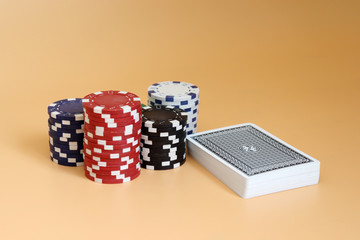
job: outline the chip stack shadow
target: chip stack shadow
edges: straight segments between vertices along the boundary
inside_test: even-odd
[[[164,170],[173,169],[178,167],[185,163],[186,159],[185,147],[186,135],[186,126],[187,118],[186,114],[183,110],[169,106],[154,106],[152,107],[143,107],[142,120],[141,147],[141,166],[144,168],[154,170]]]
[[[189,135],[197,132],[197,124],[199,108],[199,88],[195,85],[190,83],[175,81],[166,81],[153,84],[148,89],[148,102],[149,106],[170,106],[182,109],[184,110],[187,116],[187,134]]]
[[[71,98],[58,101],[53,103],[48,106],[49,119],[48,120],[49,134],[50,156],[52,161],[60,165],[67,166],[83,166],[83,144],[84,132],[83,128],[84,122],[83,114],[82,99],[78,98]]]
[[[121,183],[128,182],[138,177],[141,171],[139,155],[140,151],[141,121],[141,105],[140,98],[136,95],[132,93],[121,91],[103,91],[90,94],[84,97],[83,102],[85,121],[84,152],[85,174],[88,179],[100,183]]]

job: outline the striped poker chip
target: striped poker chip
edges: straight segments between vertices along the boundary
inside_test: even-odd
[[[122,144],[108,145],[110,144],[100,145],[95,143],[87,140],[88,139],[84,138],[84,143],[91,148],[95,149],[97,148],[103,150],[107,150],[111,151],[116,150],[120,150],[128,148],[133,148],[139,146],[139,140],[135,140],[132,142],[126,144]]]
[[[173,106],[174,107],[183,109],[192,108],[196,108],[199,104],[199,98],[194,99],[192,100],[178,101],[174,101],[168,102],[164,100],[154,98],[149,96],[148,100],[148,104],[151,106],[152,105]]]
[[[130,168],[123,170],[108,170],[100,169],[102,170],[94,169],[91,164],[84,164],[87,171],[99,175],[112,176],[123,175],[121,174],[131,175],[137,173],[141,168],[140,162],[137,162],[137,164],[131,168]]]
[[[83,148],[74,150],[68,150],[70,149],[65,146],[61,145],[52,145],[49,141],[50,150],[55,151],[55,152],[65,154],[70,156],[75,155],[80,155],[84,153]]]
[[[125,137],[134,135],[142,131],[140,126],[136,126],[130,125],[120,128],[114,129],[114,130],[102,127],[101,126],[85,125],[84,129],[86,133],[90,133],[91,134],[95,137],[103,137],[107,139],[109,138],[118,137]]]
[[[66,161],[70,163],[83,162],[83,156],[81,155],[76,156],[72,157],[69,156],[63,157],[58,153],[54,151],[51,151],[50,149],[50,155],[51,157],[65,162]]]
[[[169,106],[154,106],[150,107],[144,107],[142,113],[142,125],[148,128],[181,128],[187,120],[187,116],[183,110]]]
[[[78,98],[68,98],[70,99],[65,99],[57,101],[53,103],[48,106],[48,112],[49,116],[53,119],[69,121],[83,121],[83,110],[82,99]]]
[[[49,136],[56,141],[63,142],[61,143],[78,142],[82,142],[84,137],[84,135],[83,134],[79,135],[70,135],[65,133],[61,134],[56,134],[50,131],[49,132]]]
[[[140,148],[139,146],[135,148],[125,148],[121,150],[111,151],[106,151],[99,149],[95,149],[89,148],[85,143],[84,146],[84,151],[87,155],[101,157],[111,159],[119,159],[123,157],[135,155],[139,153],[140,152]]]
[[[73,162],[63,161],[54,157],[49,156],[51,157],[50,158],[51,160],[59,165],[68,166],[75,167],[79,166],[83,166],[84,164],[84,162]]]
[[[102,113],[100,114],[94,113],[85,109],[84,110],[84,116],[89,118],[90,119],[95,119],[98,121],[112,122],[121,121],[125,121],[136,120],[140,119],[141,113],[142,113],[142,109],[140,108],[132,110],[129,114],[123,115],[125,114],[106,114]]]
[[[139,129],[132,134],[125,135],[121,133],[111,134],[104,134],[96,135],[94,131],[92,133],[90,130],[86,131],[85,136],[85,137],[90,138],[96,140],[101,139],[99,140],[114,141],[121,141],[125,140],[129,138],[135,138],[139,137],[141,133],[141,129]]]
[[[130,168],[136,165],[139,161],[139,157],[135,158],[132,158],[125,162],[120,162],[112,160],[113,161],[97,161],[90,159],[85,156],[84,158],[84,162],[87,164],[91,164],[92,166],[103,167],[118,167],[120,171],[121,170],[125,170]]]
[[[84,133],[84,129],[83,128],[77,129],[71,129],[59,128],[54,125],[53,125],[49,123],[48,126],[50,130],[55,132],[62,133],[78,134],[82,134]]]
[[[86,140],[95,144],[102,145],[119,145],[123,145],[132,143],[140,141],[139,140],[137,136],[136,138],[134,137],[125,138],[123,139],[118,141],[114,141],[101,139],[92,138],[85,136],[84,142],[86,138]]]
[[[183,142],[186,137],[187,136],[182,136],[184,137],[173,139],[175,140],[159,140],[155,139],[149,140],[141,139],[140,142],[147,145],[175,145],[180,143]],[[145,139],[145,135],[141,135],[144,137]]]
[[[95,182],[105,184],[111,184],[124,183],[129,182],[135,179],[139,176],[141,171],[139,171],[135,174],[130,176],[124,177],[126,178],[116,179],[117,178],[113,179],[105,178],[105,179],[100,177],[95,174],[91,174],[87,171],[85,171],[85,176],[89,179]]]
[[[154,156],[156,157],[148,156],[141,155],[141,159],[144,161],[151,163],[155,163],[170,162],[176,163],[175,162],[184,160],[186,158],[183,156],[174,155],[161,157]]]
[[[199,89],[196,85],[184,82],[174,81],[164,81],[166,82],[161,82],[153,84],[154,85],[149,86],[148,90],[148,94],[150,98],[151,97],[155,99],[159,99],[163,100],[167,102],[176,101],[182,101],[195,99],[199,97]]]
[[[168,162],[158,164],[150,163],[143,161],[141,161],[141,167],[145,169],[152,170],[166,170],[175,169],[183,165],[186,161],[186,158],[185,160],[178,162],[174,163]]]
[[[172,135],[165,137],[153,137],[146,135],[141,135],[141,139],[145,144],[152,145],[152,144],[157,142],[160,143],[167,143],[174,144],[178,143],[183,140],[186,136],[185,134],[180,134],[182,135]]]
[[[57,129],[66,129],[70,130],[83,129],[84,127],[84,125],[82,121],[81,124],[74,124],[68,125],[64,125],[60,123],[56,122],[50,118],[49,117],[48,123],[50,127],[53,126]]]
[[[130,115],[133,110],[141,107],[141,101],[139,97],[135,94],[123,91],[115,91],[109,90],[111,91],[106,91],[96,92],[88,95],[84,97],[83,102],[82,100],[84,109],[90,113],[101,114],[105,114]]]
[[[76,133],[76,131],[65,132],[61,131],[53,131],[49,126],[49,131],[48,131],[50,136],[61,138],[76,139],[83,138],[84,136],[84,135],[83,131],[79,133]]]

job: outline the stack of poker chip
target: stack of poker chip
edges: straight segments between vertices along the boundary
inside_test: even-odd
[[[192,84],[184,82],[172,81],[167,81],[165,82],[155,83],[148,88],[148,102],[149,106],[171,106],[182,109],[186,112],[187,116],[187,134],[191,134],[196,133],[197,129],[197,125],[199,106],[199,88]]]
[[[83,114],[82,99],[76,98],[71,98],[58,101],[51,104],[48,107],[49,121],[48,119],[49,133],[50,155],[52,161],[60,165],[69,166],[83,166],[83,142],[84,132],[83,128],[84,122]]]
[[[103,91],[90,94],[84,97],[83,102],[85,121],[84,132],[84,154],[85,174],[87,178],[93,181],[101,183],[119,183],[128,182],[139,176],[141,169],[139,156],[140,152],[141,120],[141,107],[140,98],[134,94],[121,91]]]
[[[141,152],[140,156],[141,160],[141,166],[144,168],[154,170],[162,170],[173,169],[178,167],[185,163],[186,159],[185,147],[186,135],[186,128],[187,116],[183,110],[169,106],[154,106],[152,107],[143,107],[142,120],[141,147]]]

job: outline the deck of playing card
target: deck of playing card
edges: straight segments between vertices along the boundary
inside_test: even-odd
[[[290,189],[316,184],[319,182],[320,168],[320,162],[293,147],[257,126],[253,124],[248,123],[192,134],[187,137],[188,150],[190,155],[240,196],[244,198],[249,198]]]

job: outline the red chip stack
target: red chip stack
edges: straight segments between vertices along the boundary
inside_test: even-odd
[[[141,125],[141,103],[140,98],[136,95],[128,92],[118,91],[103,91],[90,94],[84,97],[83,101],[84,115],[84,157],[85,173],[86,177],[93,181],[101,183],[119,183],[128,182],[139,176],[141,168],[139,159],[140,149]]]

